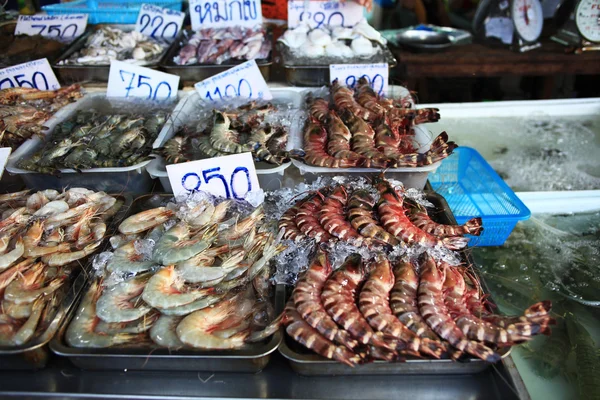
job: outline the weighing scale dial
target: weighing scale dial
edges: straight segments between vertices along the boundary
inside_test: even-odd
[[[513,20],[515,30],[519,37],[525,42],[529,43],[536,42],[541,34],[543,26],[543,12],[541,2],[538,0],[513,0],[511,6],[511,17]],[[591,0],[597,2],[600,0]]]
[[[580,34],[587,40],[591,42],[600,42],[600,0],[581,0],[578,5],[575,12],[575,21]]]

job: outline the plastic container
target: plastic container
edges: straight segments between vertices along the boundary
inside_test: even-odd
[[[600,190],[583,190],[579,191],[556,191],[548,192],[544,191],[538,192],[517,192],[516,194],[519,198],[530,210],[533,215],[538,214],[554,214],[577,213],[591,212],[600,211]]]
[[[158,148],[163,146],[184,125],[196,122],[195,117],[199,108],[207,106],[201,100],[199,95],[195,90],[181,100],[173,112],[173,117],[166,123],[153,145],[153,148]],[[276,190],[282,188],[283,177],[285,169],[291,165],[290,162],[277,166],[263,162],[255,162],[256,171],[260,186],[264,190]],[[299,109],[302,103],[302,96],[300,92],[283,89],[271,89],[274,104],[291,105],[292,108]],[[159,179],[165,191],[172,193],[172,188],[166,170],[166,165],[165,161],[162,157],[158,157],[147,166],[147,170],[151,177]],[[288,146],[289,148],[289,142],[297,129],[299,129],[299,124],[292,123],[290,127]]]
[[[6,169],[10,174],[20,174],[27,188],[39,190],[50,189],[62,190],[67,187],[79,186],[98,191],[104,191],[110,193],[116,193],[127,192],[135,194],[147,193],[151,189],[153,182],[145,167],[152,160],[147,160],[132,166],[119,168],[102,168],[84,169],[79,173],[72,169],[60,169],[60,176],[39,173],[22,169],[17,167],[18,161],[31,157],[37,150],[43,146],[44,141],[37,136],[23,143],[9,159]],[[119,102],[116,104],[122,105],[123,99],[107,99],[105,93],[92,93],[86,95],[77,102],[68,105],[56,113],[45,125],[49,128],[45,134],[51,135],[56,125],[74,116],[78,110],[83,110],[95,108],[111,108],[114,101]],[[164,108],[169,108],[167,103]]]
[[[171,9],[181,11],[183,0],[129,0],[125,1],[113,0],[76,0],[71,2],[43,6],[42,8],[47,14],[52,15],[79,13],[84,13],[89,14],[88,21],[89,24],[113,23],[120,24],[135,24],[142,4],[148,4]]]
[[[462,224],[474,217],[482,217],[484,232],[478,237],[472,237],[469,243],[472,246],[502,246],[518,222],[530,218],[531,212],[512,190],[476,150],[468,147],[458,147],[452,155],[443,161],[441,167],[428,177],[433,189],[445,197],[458,223]]]

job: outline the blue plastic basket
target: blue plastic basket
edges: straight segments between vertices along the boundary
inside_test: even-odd
[[[502,246],[519,220],[527,220],[531,215],[530,211],[511,189],[475,149],[467,147],[459,147],[446,159],[442,163],[435,173],[430,174],[428,178],[434,190],[445,197],[458,223],[462,224],[474,217],[482,217],[484,230],[480,237],[471,237],[470,246]]]
[[[67,3],[55,4],[41,7],[50,15],[78,13],[84,13],[89,14],[88,21],[89,24],[135,24],[142,4],[149,4],[176,10],[181,11],[183,0],[128,0],[124,1],[114,0],[77,0]]]

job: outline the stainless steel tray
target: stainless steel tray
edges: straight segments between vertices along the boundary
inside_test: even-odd
[[[288,361],[292,369],[301,375],[316,376],[357,375],[404,375],[471,374],[480,373],[493,365],[480,359],[471,358],[461,361],[446,360],[408,359],[404,362],[393,362],[377,361],[367,364],[351,367],[333,360],[327,359],[308,350],[293,340],[287,334],[279,347],[279,351]],[[437,193],[427,193],[426,198],[440,211],[432,217],[436,222],[446,224],[457,224],[445,199]],[[503,358],[510,354],[510,348],[499,351]],[[471,255],[469,251],[464,253],[469,263],[473,264]]]
[[[110,64],[100,65],[58,65],[59,62],[67,59],[76,52],[83,48],[88,37],[101,27],[107,25],[96,25],[95,29],[89,30],[73,42],[67,49],[52,65],[55,72],[58,77],[62,82],[77,83],[90,82],[94,81],[99,82],[107,82],[109,76]],[[170,47],[176,44],[179,39],[175,39],[162,55],[155,60],[142,65],[143,67],[157,69],[160,62],[168,52]],[[135,29],[135,25],[108,25],[112,27],[120,29],[124,31],[130,31]]]
[[[277,43],[279,53],[281,56],[283,66],[285,70],[287,84],[288,83],[295,86],[302,86],[309,87],[330,85],[329,64],[323,65],[294,65],[290,63],[291,54],[288,48],[282,42]],[[396,59],[387,46],[381,45],[383,53],[383,57],[389,66],[390,70],[397,65]],[[366,64],[376,62],[369,59],[361,59],[350,62],[354,64]]]
[[[55,354],[66,357],[74,364],[82,369],[107,370],[165,370],[188,371],[233,372],[255,373],[261,371],[268,363],[272,353],[278,348],[283,336],[281,330],[264,342],[248,345],[246,349],[232,350],[216,350],[212,351],[188,349],[171,350],[150,344],[123,346],[118,346],[102,349],[74,348],[67,345],[64,337],[66,330],[78,307],[72,307],[62,324],[57,334],[50,343],[50,348]],[[149,194],[137,198],[133,202],[129,215],[136,213],[144,209],[157,206],[164,200],[174,197],[170,194]],[[282,312],[285,295],[282,287],[277,287],[274,300],[276,313]]]
[[[72,283],[66,292],[63,300],[52,321],[43,333],[24,345],[12,347],[4,346],[0,346],[0,370],[27,369],[37,369],[45,367],[49,357],[50,353],[47,345],[56,333],[76,301],[87,279],[87,272],[86,267],[93,256],[80,260],[83,267],[70,278]],[[132,203],[132,197],[125,195],[112,195],[124,201],[123,205],[110,222],[107,231],[106,239],[117,229],[118,225],[126,216]],[[100,247],[105,248],[106,243]]]

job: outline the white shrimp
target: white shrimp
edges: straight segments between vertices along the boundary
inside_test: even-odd
[[[161,269],[152,276],[148,282],[142,294],[142,299],[150,306],[163,309],[176,307],[188,304],[200,298],[213,294],[214,290],[210,289],[195,289],[184,286],[182,278],[181,280],[175,271],[174,264]]]
[[[120,233],[127,235],[143,232],[168,221],[175,213],[165,207],[159,207],[153,209],[147,210],[131,216],[125,219],[118,228]]]
[[[210,296],[203,297],[190,303],[181,306],[169,308],[160,308],[159,310],[163,315],[176,316],[184,316],[190,313],[210,306],[217,303],[223,299],[224,295],[208,295]]]
[[[100,320],[94,329],[96,333],[111,335],[123,333],[136,334],[144,333],[153,327],[154,324],[157,320],[160,314],[157,311],[152,313],[149,313],[136,320],[122,323],[110,323]]]
[[[232,253],[232,255],[222,262],[221,266],[208,266],[184,264],[184,265],[176,265],[176,271],[183,280],[189,283],[211,282],[215,284],[218,283],[226,277],[228,273],[238,265],[243,259],[246,254],[242,251],[237,251]]]
[[[49,202],[42,207],[37,210],[33,215],[35,217],[49,217],[58,214],[63,213],[70,209],[69,204],[63,200],[56,200]]]
[[[186,260],[207,249],[211,246],[217,235],[217,226],[215,225],[189,239],[189,229],[186,223],[178,223],[166,232],[161,238],[156,245],[153,252],[153,260],[164,265],[174,264],[178,262]]]
[[[113,252],[113,256],[107,264],[106,268],[109,272],[118,273],[128,273],[135,274],[146,271],[152,268],[156,263],[151,260],[143,260],[144,255],[138,253],[135,245],[135,241],[132,241],[118,248]]]
[[[102,242],[101,240],[90,244],[83,249],[78,251],[71,252],[55,253],[48,255],[42,257],[42,261],[51,266],[62,266],[78,260],[90,255],[91,255]]]
[[[150,312],[152,308],[143,303],[136,305],[136,301],[143,291],[150,277],[149,273],[130,278],[111,287],[104,288],[103,292],[96,304],[96,312],[98,317],[104,321],[110,323],[120,323],[133,321],[138,319]]]
[[[42,296],[47,296],[51,294],[63,285],[65,280],[61,277],[52,280],[44,287],[45,278],[43,274],[44,270],[44,263],[38,263],[26,272],[13,281],[6,287],[4,295],[5,299],[16,304],[30,303]]]
[[[6,335],[6,331],[3,332],[3,324],[0,320],[0,345],[20,346],[28,342],[34,335],[44,308],[45,300],[41,298],[35,301],[32,306],[32,311],[26,322],[21,327],[17,329],[13,325],[11,334]]]
[[[18,261],[23,254],[25,249],[23,240],[22,238],[18,238],[15,244],[14,249],[1,255],[0,256],[0,272],[5,270],[11,266]]]
[[[178,316],[161,315],[157,321],[155,322],[150,331],[150,337],[157,345],[173,349],[180,348],[185,345],[179,340],[175,331],[177,326],[183,318]]]

